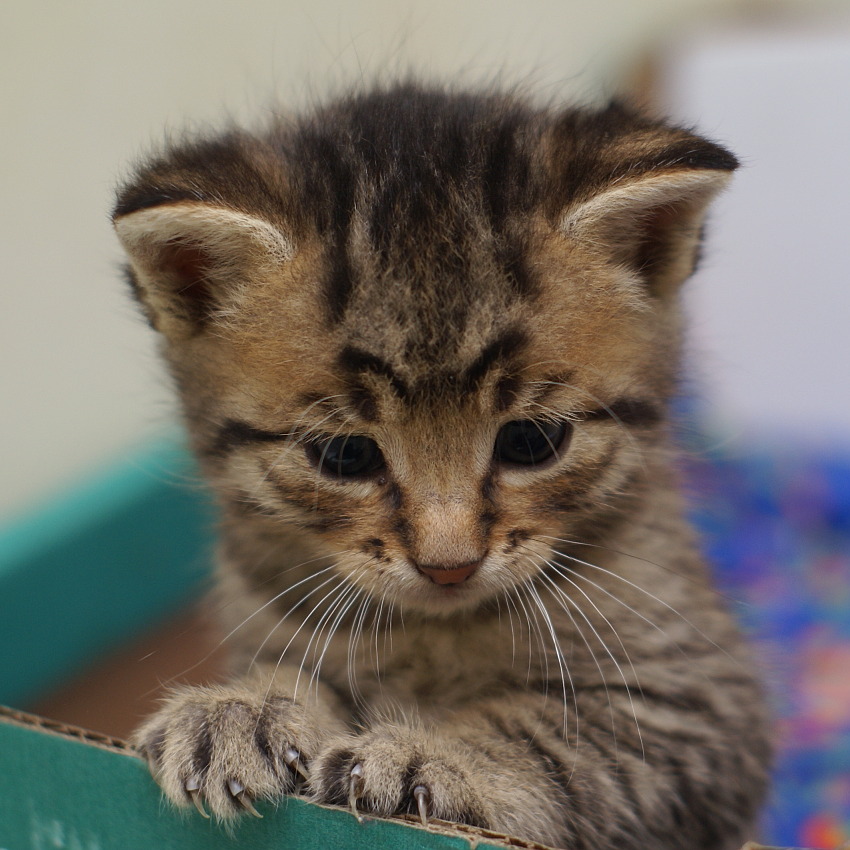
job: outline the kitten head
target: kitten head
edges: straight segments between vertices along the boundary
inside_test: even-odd
[[[553,537],[581,536],[628,514],[649,458],[662,438],[665,407],[675,383],[679,330],[675,289],[694,269],[705,209],[737,164],[727,151],[688,132],[644,119],[616,106],[600,112],[539,110],[504,96],[444,93],[405,86],[346,99],[256,137],[238,132],[176,147],[142,168],[119,195],[114,224],[130,258],[130,282],[151,322],[163,335],[165,354],[180,390],[193,440],[227,513],[241,512],[240,533],[272,536],[300,527],[318,552],[336,553],[337,569],[378,598],[387,594],[405,607],[438,615],[477,605],[536,574]]]

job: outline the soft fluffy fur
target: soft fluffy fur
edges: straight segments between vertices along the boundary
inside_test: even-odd
[[[222,819],[252,807],[251,800],[297,793],[386,815],[408,811],[484,826],[565,848],[734,848],[747,836],[764,790],[768,755],[762,699],[739,635],[706,574],[676,488],[666,411],[676,384],[681,325],[676,292],[695,264],[706,206],[737,165],[728,151],[688,132],[643,118],[615,105],[601,111],[541,109],[511,95],[448,92],[406,84],[348,97],[255,135],[238,131],[173,147],[143,166],[119,194],[114,223],[130,258],[132,285],[162,343],[182,399],[191,439],[222,508],[221,587],[235,663],[231,684],[176,692],[135,738],[167,796],[178,805],[204,804]],[[559,442],[537,463],[508,462],[494,445],[519,421]],[[341,474],[323,465],[333,437],[369,437],[381,452],[362,474]]]

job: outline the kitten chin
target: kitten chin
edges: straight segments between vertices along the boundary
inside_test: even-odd
[[[600,110],[543,108],[510,93],[456,91],[407,83],[357,92],[252,133],[238,129],[174,144],[142,163],[119,192],[113,221],[128,256],[127,279],[160,344],[180,396],[190,438],[222,511],[220,585],[236,672],[226,685],[177,690],[134,737],[169,800],[226,819],[255,811],[254,802],[294,793],[383,815],[408,812],[502,831],[563,848],[734,848],[748,837],[765,790],[770,751],[763,697],[745,645],[708,576],[678,491],[667,407],[677,385],[682,327],[677,293],[697,262],[707,207],[738,165],[729,151],[693,133],[615,105]]]

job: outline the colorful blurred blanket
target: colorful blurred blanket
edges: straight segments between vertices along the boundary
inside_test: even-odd
[[[686,472],[697,522],[705,534],[707,554],[715,565],[721,589],[733,599],[739,617],[756,642],[774,700],[780,749],[775,774],[775,789],[765,816],[763,840],[776,845],[832,849],[850,838],[850,452],[832,456],[768,450],[735,458],[720,454],[689,462]]]

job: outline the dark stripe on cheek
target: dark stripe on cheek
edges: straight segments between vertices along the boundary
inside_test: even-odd
[[[405,548],[409,548],[411,539],[411,531],[409,523],[404,518],[398,517],[393,522],[391,526],[392,530],[400,542]]]
[[[529,533],[521,529],[513,529],[505,535],[506,539],[506,543],[503,551],[507,553],[517,548],[521,543],[529,538]]]
[[[339,516],[341,517],[321,517],[311,520],[297,522],[295,523],[299,528],[318,532],[322,533],[336,531],[347,527],[352,523],[349,517]]]
[[[225,456],[235,449],[248,445],[259,443],[282,442],[288,439],[289,433],[275,433],[256,428],[246,423],[234,420],[227,420],[219,429],[211,445],[203,453],[210,456]]]
[[[264,504],[246,491],[240,491],[231,498],[229,498],[227,504],[238,514],[249,517],[254,516],[276,517],[280,514],[274,507]]]
[[[403,499],[401,491],[397,484],[393,483],[387,488],[387,496],[389,504],[392,510],[398,511],[402,508]]]
[[[361,547],[362,551],[371,556],[379,560],[388,560],[385,551],[385,544],[383,540],[379,538],[369,538]]]
[[[319,406],[323,402],[328,401],[328,397],[327,394],[318,392],[308,392],[299,394],[296,400],[296,404],[301,408],[305,409],[309,407]]]
[[[500,515],[495,502],[497,490],[494,471],[492,465],[481,483],[481,495],[483,503],[483,508],[480,515],[480,524],[482,536],[486,539],[489,539],[493,528],[500,518]]]
[[[270,474],[268,478],[282,502],[300,508],[307,516],[299,525],[324,531],[342,528],[352,524],[353,520],[348,512],[352,506],[350,500],[338,494],[316,489],[310,486],[297,488],[275,480]]]
[[[485,510],[481,513],[480,520],[482,531],[482,535],[488,539],[493,528],[500,518],[500,514],[495,510]]]
[[[481,492],[483,501],[491,505],[494,503],[496,492],[495,477],[493,468],[491,466],[484,478],[481,485]]]
[[[548,484],[539,494],[536,500],[540,511],[560,510],[565,511],[572,511],[589,507],[586,501],[588,494],[604,475],[616,458],[616,450],[612,449],[598,460],[586,464],[578,470],[566,471]]]
[[[658,405],[652,402],[636,399],[626,399],[617,400],[605,407],[600,407],[585,413],[582,418],[586,421],[612,420],[627,426],[640,427],[650,427],[658,424],[662,419],[662,413]]]

